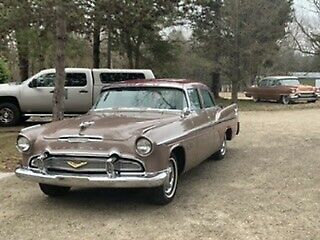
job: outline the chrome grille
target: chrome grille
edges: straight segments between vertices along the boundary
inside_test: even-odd
[[[312,98],[317,96],[313,93],[301,93],[300,92],[299,97],[304,98]]]
[[[68,173],[91,174],[104,174],[109,171],[110,167],[110,159],[112,159],[111,163],[113,167],[114,172],[118,173],[125,172],[144,172],[144,168],[142,164],[135,160],[119,158],[119,157],[104,158],[90,157],[51,156],[43,159],[44,167],[48,172],[63,172]],[[30,167],[36,168],[37,164],[35,158],[34,161],[30,161]],[[109,165],[106,163],[109,159]]]

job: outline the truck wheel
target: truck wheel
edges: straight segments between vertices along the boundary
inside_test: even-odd
[[[282,96],[281,98],[281,102],[285,105],[286,105],[290,104],[290,100],[288,96]]]
[[[50,185],[40,183],[39,185],[42,192],[46,195],[52,197],[57,197],[66,195],[70,189],[70,187],[66,187]]]
[[[162,186],[155,188],[151,189],[151,200],[154,204],[161,205],[165,205],[171,202],[173,199],[175,195],[177,187],[178,179],[178,167],[176,157],[172,155],[169,160],[168,170],[169,170],[168,176],[165,182]]]
[[[4,126],[5,127],[17,125],[19,123],[21,114],[19,109],[15,104],[11,103],[1,103],[0,106],[0,126]]]
[[[215,161],[217,161],[222,160],[225,156],[227,152],[227,142],[226,135],[225,135],[222,145],[220,149],[220,150],[213,154],[213,156],[212,156]]]

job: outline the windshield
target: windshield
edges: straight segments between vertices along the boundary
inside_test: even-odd
[[[139,88],[134,87],[130,88],[125,88],[111,89],[104,92],[94,107],[94,110],[115,109],[119,109],[123,108],[128,109],[149,109],[172,110],[182,110],[187,107],[187,103],[186,98],[184,93],[181,89],[171,88],[163,88],[155,87]]]
[[[293,79],[286,79],[284,80],[280,80],[281,85],[288,86],[295,86],[300,85],[300,84],[299,80]]]

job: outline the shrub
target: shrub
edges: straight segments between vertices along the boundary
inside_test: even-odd
[[[6,64],[4,60],[0,59],[0,84],[3,83],[7,82],[9,78],[9,71]]]

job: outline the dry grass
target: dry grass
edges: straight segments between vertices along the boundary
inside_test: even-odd
[[[9,172],[14,170],[19,162],[21,158],[20,154],[15,147],[16,137],[17,139],[18,132],[4,132],[1,128],[0,135],[0,171]]]

